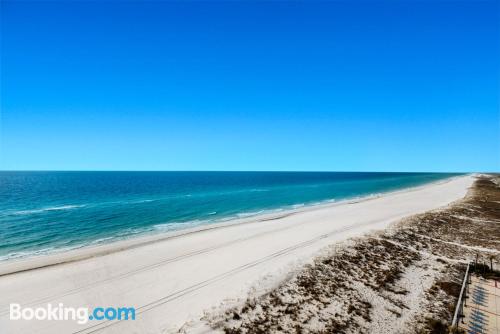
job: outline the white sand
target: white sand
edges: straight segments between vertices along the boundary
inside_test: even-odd
[[[188,322],[199,320],[205,310],[216,307],[226,300],[244,299],[250,288],[266,277],[272,277],[272,285],[303,262],[309,260],[324,246],[377,229],[382,229],[404,217],[441,207],[462,198],[473,181],[471,175],[404,191],[397,192],[366,200],[314,208],[272,219],[225,225],[167,238],[165,236],[119,243],[113,245],[80,250],[31,260],[0,264],[0,295],[0,333],[157,333],[176,330]],[[95,308],[99,306],[136,307],[137,316],[135,321],[108,322],[90,321],[82,326],[73,321],[9,321],[9,303],[37,307],[62,303],[66,306]],[[49,265],[53,265],[25,271],[29,268]]]

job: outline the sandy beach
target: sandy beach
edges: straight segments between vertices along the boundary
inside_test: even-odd
[[[463,198],[474,181],[473,176],[469,175],[368,199],[316,207],[279,216],[270,216],[241,223],[229,223],[183,232],[168,236],[158,236],[20,261],[0,264],[0,330],[7,333],[154,333],[210,330],[199,318],[223,305],[245,300],[248,294],[271,290],[306,263],[312,261],[324,247],[370,232],[384,229],[406,217],[443,207]],[[13,303],[34,307],[62,303],[66,306],[91,308],[113,306],[135,307],[137,318],[132,321],[90,321],[82,326],[74,321],[9,321],[9,305]]]

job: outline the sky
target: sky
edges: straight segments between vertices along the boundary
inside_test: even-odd
[[[500,1],[272,1],[101,1],[1,1],[1,59],[0,170],[191,170],[336,171],[438,171],[443,172],[500,171]]]

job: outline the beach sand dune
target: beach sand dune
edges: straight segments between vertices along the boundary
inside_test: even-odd
[[[275,286],[295,270],[313,259],[323,247],[371,231],[383,229],[405,217],[445,206],[464,197],[474,178],[469,175],[420,187],[388,194],[379,197],[314,208],[274,218],[207,229],[159,240],[155,239],[141,244],[136,242],[122,243],[106,249],[82,250],[69,254],[53,255],[38,259],[0,265],[0,329],[6,333],[154,333],[176,331],[187,324],[192,329],[205,311],[219,307],[221,303],[245,299],[251,289],[259,282],[263,289]],[[49,303],[75,307],[136,307],[136,320],[118,321],[93,321],[80,325],[73,321],[9,321],[9,306],[12,302],[26,306],[45,306]],[[42,268],[26,270],[38,266]]]

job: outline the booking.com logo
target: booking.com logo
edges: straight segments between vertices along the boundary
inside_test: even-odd
[[[47,304],[47,306],[34,308],[30,307],[23,307],[19,304],[10,304],[10,320],[72,320],[77,321],[78,324],[84,324],[91,320],[135,320],[135,308],[131,307],[97,307],[90,311],[89,308],[83,307],[76,308],[72,307],[66,307],[61,303],[54,307],[52,304]]]

